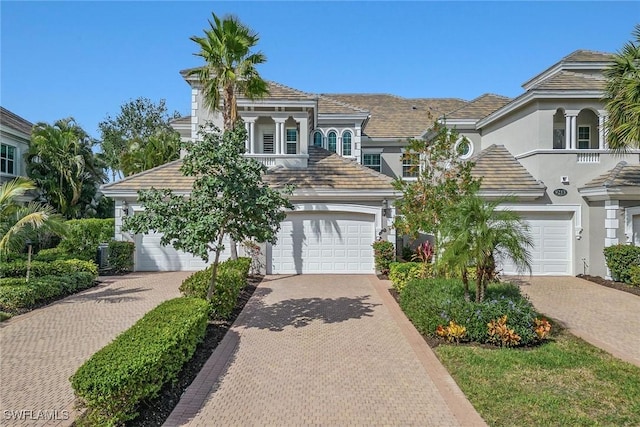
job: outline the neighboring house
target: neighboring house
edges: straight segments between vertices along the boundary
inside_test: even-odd
[[[24,161],[24,154],[28,151],[33,124],[3,107],[0,107],[0,184],[20,176],[26,176],[26,165]]]
[[[431,126],[436,119],[459,131],[465,146],[463,157],[476,161],[475,175],[484,177],[480,194],[489,199],[508,195],[514,198],[506,207],[520,212],[531,227],[534,240],[533,275],[607,274],[602,248],[618,242],[640,243],[640,202],[640,179],[639,150],[622,155],[608,152],[604,132],[606,113],[601,100],[604,86],[602,72],[611,60],[610,54],[578,50],[523,84],[525,92],[514,99],[488,93],[468,102],[460,99],[411,99],[379,94],[310,94],[269,81],[270,95],[261,100],[238,99],[238,112],[248,129],[247,154],[270,167],[265,180],[275,187],[288,183],[297,184],[293,199],[297,208],[282,225],[277,244],[263,246],[267,273],[373,273],[372,242],[379,237],[395,242],[396,237],[390,225],[394,214],[392,204],[397,195],[391,187],[391,178],[415,179],[416,157],[404,154],[407,138],[429,138]],[[180,160],[103,187],[103,193],[116,199],[116,223],[119,227],[124,206],[131,215],[138,209],[136,191],[143,188],[168,187],[188,193],[191,181],[179,175]],[[158,236],[129,236],[117,227],[116,238],[137,240],[136,268],[140,270],[195,269],[203,266],[191,257],[160,246]],[[204,108],[199,82],[186,70],[181,73],[191,87],[191,117],[173,122],[184,138],[197,139],[198,128],[208,120],[222,126],[222,117]],[[512,265],[502,264],[505,273],[516,273]]]

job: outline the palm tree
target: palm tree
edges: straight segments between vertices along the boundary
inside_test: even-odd
[[[31,143],[26,157],[27,163],[27,172],[42,192],[43,198],[59,212],[67,218],[74,218],[82,215],[82,208],[92,205],[95,201],[98,186],[106,181],[104,163],[92,150],[95,141],[78,125],[72,117],[56,121],[53,126],[43,122],[36,124],[32,132]]]
[[[180,150],[180,137],[178,133],[172,130],[162,130],[153,135],[149,136],[144,146],[137,137],[129,143],[128,149],[120,158],[120,165],[124,176],[129,176],[164,164],[179,158]]]
[[[35,202],[31,202],[25,205],[19,204],[18,199],[30,190],[35,190],[36,186],[32,181],[22,177],[3,183],[0,187],[0,255],[5,255],[11,252],[20,250],[24,245],[26,240],[34,237],[39,230],[52,232],[61,235],[65,235],[65,228],[62,217],[54,212],[52,207]]]
[[[251,100],[263,97],[269,93],[267,82],[262,79],[255,66],[267,62],[264,53],[250,51],[259,42],[259,36],[233,16],[226,16],[222,19],[212,12],[213,22],[209,20],[210,30],[204,30],[205,37],[191,36],[191,40],[198,44],[200,50],[196,55],[202,57],[205,61],[206,65],[192,71],[190,75],[197,75],[203,87],[205,105],[212,111],[222,111],[225,131],[233,130],[238,120],[237,107],[237,92],[241,92],[245,96]],[[235,241],[231,239],[230,246],[232,259],[237,259],[237,249]]]
[[[640,148],[640,24],[636,24],[633,34],[634,40],[627,42],[620,51],[614,55],[612,65],[603,72],[607,80],[604,99],[609,116],[606,125],[608,144],[611,149],[621,151],[632,148]]]
[[[207,63],[202,67],[192,71],[191,75],[197,75],[203,86],[205,105],[213,111],[221,111],[224,119],[224,130],[229,130],[233,128],[238,120],[237,109],[237,91],[250,99],[261,98],[268,94],[268,85],[260,76],[255,66],[266,61],[265,55],[260,52],[251,53],[251,49],[260,41],[258,35],[233,16],[227,16],[221,19],[212,12],[213,22],[209,20],[210,30],[204,30],[205,37],[194,37],[189,38],[198,44],[200,50],[196,55],[202,57]],[[219,102],[222,101],[222,109]]]
[[[502,199],[490,202],[486,202],[475,194],[464,197],[450,212],[443,226],[443,247],[444,251],[440,262],[451,269],[462,271],[462,277],[465,284],[465,298],[469,299],[466,272],[467,268],[474,267],[476,274],[476,302],[481,302],[484,298],[487,285],[495,276],[496,270],[495,259],[511,259],[520,271],[531,270],[530,261],[531,257],[530,250],[533,245],[527,224],[523,222],[517,213],[507,210],[499,210],[497,206],[510,199]]]

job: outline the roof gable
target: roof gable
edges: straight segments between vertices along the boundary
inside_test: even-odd
[[[545,80],[544,80],[533,86],[532,90],[604,90],[606,84],[606,80],[603,76],[591,75],[567,71],[560,71],[560,72]]]
[[[486,193],[507,195],[512,194],[516,195],[526,193],[530,193],[539,197],[543,195],[546,187],[534,178],[503,145],[496,145],[494,144],[481,151],[478,155],[471,159],[475,164],[471,174],[477,178],[482,178],[480,191]]]
[[[25,134],[29,138],[34,124],[3,107],[0,107],[0,124],[4,126],[17,132]]]

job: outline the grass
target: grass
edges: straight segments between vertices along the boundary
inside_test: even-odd
[[[490,426],[590,426],[594,425],[615,426],[640,426],[640,368],[618,360],[565,331],[560,331],[546,344],[526,350],[493,349],[470,346],[440,345],[434,350],[472,404]]]

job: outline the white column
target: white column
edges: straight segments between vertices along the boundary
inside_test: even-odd
[[[302,118],[297,121],[300,129],[299,134],[299,142],[300,146],[299,153],[302,154],[308,154],[308,147],[310,142],[309,137],[309,130],[308,119]]]
[[[577,149],[577,116],[571,116],[571,145],[572,149]]]
[[[255,122],[250,120],[249,125],[249,129],[250,153],[253,154],[256,152],[255,130]]]
[[[565,119],[566,117],[565,124],[565,149],[571,149],[571,116],[565,114]]]
[[[275,134],[275,154],[281,154],[281,122],[276,120],[275,125],[276,123]]]
[[[343,148],[342,137],[339,133],[337,136],[337,141],[336,145],[337,145],[336,149],[336,153],[341,156],[343,155]]]
[[[605,210],[606,214],[605,219],[605,247],[613,246],[619,243],[617,236],[617,233],[619,225],[618,215],[619,205],[619,200],[605,200]],[[606,278],[611,279],[610,271],[607,266]]]
[[[246,121],[244,123],[246,131],[247,137],[246,135],[245,146],[245,152],[250,152],[251,148],[251,140],[250,123]]]
[[[598,133],[599,149],[604,149],[604,116],[600,115],[599,114],[598,121]]]

